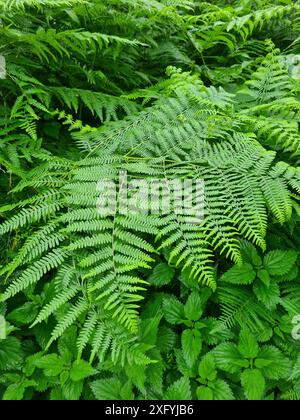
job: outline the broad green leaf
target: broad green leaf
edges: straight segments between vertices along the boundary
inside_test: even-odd
[[[9,385],[4,393],[3,397],[1,398],[4,400],[22,400],[24,395],[25,389],[25,388],[22,384],[18,383],[14,383],[14,384]]]
[[[213,392],[214,401],[215,400],[233,400],[235,399],[232,391],[229,385],[224,380],[220,379],[217,379],[210,383],[210,387]]]
[[[157,340],[158,327],[161,320],[161,315],[156,317],[143,319],[140,324],[140,336],[141,342],[154,346],[156,344]]]
[[[269,310],[271,310],[275,309],[277,305],[280,301],[280,290],[278,285],[273,281],[267,286],[261,282],[256,282],[253,287],[253,290],[258,300],[264,304]]]
[[[280,350],[273,346],[268,345],[262,347],[257,357],[256,364],[258,364],[263,374],[266,378],[273,379],[277,380],[289,377],[291,373],[291,362]]]
[[[66,364],[69,364],[77,353],[77,348],[76,344],[77,336],[77,328],[74,326],[72,326],[66,330],[63,335],[59,338],[58,343],[58,349],[60,354],[64,360]]]
[[[63,395],[67,400],[79,400],[82,393],[83,387],[83,381],[77,381],[75,382],[69,379],[66,382],[62,387]]]
[[[7,370],[14,369],[20,366],[23,359],[23,353],[20,342],[17,338],[9,336],[5,339],[0,341],[0,370]]]
[[[260,370],[256,369],[247,369],[241,373],[241,383],[243,387],[246,397],[249,400],[261,400],[263,397],[265,389],[265,380]]]
[[[248,358],[254,358],[258,355],[259,349],[259,347],[256,341],[253,336],[249,331],[245,329],[241,331],[239,340],[238,349],[243,357]]]
[[[267,286],[271,285],[270,284],[270,276],[267,270],[263,269],[262,269],[257,272],[257,274],[258,278]]]
[[[174,268],[170,267],[168,264],[164,263],[159,263],[161,264],[156,265],[153,270],[149,278],[148,279],[149,283],[155,286],[163,286],[169,284],[172,280],[174,276],[175,272]]]
[[[222,276],[221,280],[228,283],[237,284],[251,284],[254,280],[256,278],[256,274],[251,264],[247,263],[245,263],[241,265],[236,265],[234,266],[230,269]]]
[[[213,400],[213,391],[208,387],[203,386],[199,386],[196,391],[198,400]]]
[[[133,385],[137,386],[138,389],[144,389],[146,378],[146,367],[148,366],[142,365],[138,365],[134,367],[134,370],[130,364],[125,367],[125,371],[128,378],[132,383]],[[149,367],[149,371],[151,371],[152,367],[152,363]],[[153,365],[156,366],[157,362]]]
[[[60,382],[62,386],[65,384],[70,377],[70,371],[68,370],[63,370],[60,375]]]
[[[65,366],[64,364],[64,360],[56,354],[50,354],[45,356],[44,356],[34,362],[37,367],[44,370],[44,374],[47,376],[59,376],[63,370]]]
[[[120,393],[121,393],[122,385],[120,381],[115,377],[111,377],[113,378],[104,379],[100,379],[92,382],[91,384],[91,388],[96,399],[99,400],[118,400],[121,398]]]
[[[198,292],[193,292],[188,298],[186,303],[184,307],[184,313],[187,319],[192,320],[190,321],[195,321],[199,320],[203,312],[202,303],[201,298]]]
[[[192,399],[190,386],[189,378],[185,377],[182,377],[182,378],[173,383],[167,390],[164,396],[164,400],[190,400]]]
[[[286,274],[291,270],[297,259],[297,252],[295,251],[275,250],[268,253],[264,258],[264,266],[268,272],[272,275],[282,275]]]
[[[176,338],[176,335],[174,331],[170,328],[164,325],[163,325],[159,327],[157,337],[158,337],[156,345],[159,350],[163,353],[166,353],[173,349]]]
[[[199,355],[201,351],[202,347],[202,340],[200,331],[199,331],[195,329],[187,329],[185,330],[184,330],[181,337],[182,345],[183,355],[186,361],[190,366],[195,362]]]
[[[133,387],[132,383],[128,380],[122,387],[120,391],[120,396],[121,400],[134,400],[135,398],[135,396],[132,389]]]
[[[8,386],[2,398],[4,400],[22,400],[26,389],[27,388],[32,386],[33,388],[36,384],[35,381],[22,378],[24,379],[22,381],[18,383],[14,383]]]
[[[289,272],[283,275],[278,276],[274,276],[276,283],[280,283],[294,280],[295,279],[296,279],[299,273],[299,269],[297,265],[293,265],[290,271]]]
[[[230,373],[236,373],[240,371],[244,367],[248,367],[249,363],[245,360],[243,358],[236,345],[232,343],[222,343],[213,349],[212,353],[213,353],[216,364],[217,367],[221,369]]]
[[[300,356],[299,354],[293,366],[292,373],[291,371],[290,379],[300,379]]]
[[[213,356],[211,354],[207,354],[202,360],[199,365],[199,367],[198,371],[201,378],[206,379],[210,381],[212,381],[216,378],[217,374],[217,373]]]
[[[165,368],[163,359],[160,359],[159,362],[151,364],[146,367],[145,377],[147,378],[147,382],[151,385],[151,389],[152,389],[160,394],[162,394],[163,390],[163,379]],[[156,358],[159,359],[159,357]]]
[[[62,400],[66,400],[66,399],[63,394],[61,386],[57,387],[52,388],[50,395],[50,400],[58,401]]]
[[[7,318],[9,321],[13,321],[18,323],[27,324],[31,324],[34,320],[38,314],[38,310],[35,304],[31,302],[27,302],[22,306],[14,310],[8,314]]]
[[[262,260],[257,251],[254,245],[248,241],[242,239],[241,244],[241,252],[244,264],[245,263],[249,263],[252,265],[259,266],[262,264]]]
[[[163,309],[164,315],[166,319],[170,324],[174,324],[181,323],[184,317],[184,305],[180,302],[174,297],[168,297],[163,300]]]
[[[93,369],[91,365],[87,362],[83,360],[79,360],[75,362],[74,363],[70,371],[70,378],[74,381],[79,381],[88,377],[92,375],[93,373]]]
[[[175,352],[176,360],[176,366],[179,372],[184,376],[190,377],[196,375],[195,369],[195,365],[191,366],[187,363],[183,354],[183,351],[180,349],[175,349],[174,352]]]

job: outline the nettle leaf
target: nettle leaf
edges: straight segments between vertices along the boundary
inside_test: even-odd
[[[293,368],[291,374],[290,379],[300,379],[300,356],[299,354],[293,366]]]
[[[172,297],[168,297],[163,300],[163,312],[166,319],[169,323],[174,325],[180,323],[181,323],[184,318],[184,305],[180,302],[173,296]]]
[[[174,276],[175,272],[174,268],[165,263],[161,263],[157,265],[156,265],[148,279],[149,283],[155,286],[163,286],[169,284],[172,280]]]
[[[254,358],[258,355],[259,349],[259,347],[256,341],[251,333],[247,330],[242,330],[240,334],[238,349],[242,356],[246,358]]]
[[[200,331],[195,329],[187,329],[183,331],[181,338],[182,345],[183,355],[187,363],[191,366],[195,362],[199,355],[201,351],[202,347],[202,339]]]
[[[70,376],[71,380],[75,381],[79,381],[88,377],[92,375],[94,370],[91,365],[87,362],[83,360],[77,360],[73,365],[70,371]]]
[[[239,372],[244,367],[248,367],[249,363],[245,360],[243,358],[238,348],[235,344],[231,343],[223,343],[214,348],[212,352],[214,356],[216,362],[216,366],[221,369],[230,373],[235,373]]]
[[[49,399],[51,400],[58,401],[62,401],[66,400],[66,399],[63,394],[62,388],[60,387],[55,387],[51,389],[51,391]]]
[[[190,384],[189,378],[187,377],[182,377],[182,378],[172,384],[167,390],[164,396],[165,401],[166,400],[191,400],[192,398]]]
[[[271,285],[270,284],[270,276],[268,271],[264,269],[262,269],[257,272],[257,277],[267,286]]]
[[[256,282],[253,287],[253,290],[258,300],[264,304],[268,309],[273,310],[280,301],[280,288],[274,281],[269,284],[269,286],[260,282]]]
[[[196,366],[191,366],[187,363],[183,354],[183,351],[180,349],[175,349],[174,354],[175,352],[176,362],[176,366],[179,372],[184,376],[190,377],[195,376],[195,371],[194,367]]]
[[[256,273],[253,268],[251,264],[247,263],[245,263],[241,265],[236,265],[234,266],[225,273],[222,275],[221,280],[228,283],[237,284],[251,284],[254,280],[256,277]]]
[[[11,321],[23,324],[29,324],[33,322],[36,317],[38,313],[38,310],[35,304],[31,302],[27,302],[22,306],[14,310],[7,315],[7,319]]]
[[[159,324],[161,320],[161,316],[158,316],[154,318],[148,318],[141,321],[140,326],[140,334],[141,340],[142,342],[150,345],[154,345],[157,341],[157,337]]]
[[[120,381],[115,377],[116,378],[100,379],[92,382],[91,384],[91,388],[94,395],[97,400],[119,400],[121,397],[121,393],[122,385]]]
[[[56,354],[50,354],[44,356],[37,360],[35,360],[34,364],[39,368],[44,370],[44,374],[47,376],[57,376],[61,374],[65,367],[65,363],[63,359]]]
[[[275,250],[268,253],[264,258],[264,266],[268,272],[272,275],[282,275],[287,274],[291,270],[297,259],[297,252],[295,251]]]
[[[299,271],[299,269],[297,265],[293,265],[291,269],[289,272],[283,275],[278,276],[274,276],[275,279],[277,283],[285,282],[294,280],[297,278]]]
[[[151,385],[151,389],[153,389],[160,394],[162,394],[163,390],[163,383],[165,367],[164,365],[164,361],[162,359],[158,362],[150,365],[146,367],[145,374],[139,382],[139,385],[143,384],[142,385],[142,389],[144,386],[144,382],[147,377],[147,382]]]
[[[159,327],[157,335],[158,339],[156,344],[158,348],[162,353],[166,353],[172,350],[174,346],[176,338],[176,335],[174,331],[170,328],[164,325],[163,325]]]
[[[65,384],[70,377],[70,373],[69,370],[65,370],[61,372],[60,377],[60,382],[62,386]]]
[[[273,379],[278,380],[276,379],[286,378],[290,375],[291,371],[291,362],[280,350],[273,346],[268,345],[262,347],[259,352],[256,361],[255,359],[255,364],[261,371],[266,378]]]
[[[24,354],[22,350],[20,341],[17,338],[8,336],[5,340],[0,340],[0,370],[6,371],[7,370],[20,368],[22,363]]]
[[[25,388],[19,384],[17,382],[16,384],[12,384],[8,386],[2,398],[4,400],[22,400],[24,395]]]
[[[213,357],[211,354],[207,354],[202,360],[199,365],[198,371],[201,378],[206,379],[210,381],[213,381],[217,376],[217,372],[215,366],[215,362]]]
[[[233,400],[235,399],[232,391],[230,387],[227,382],[221,379],[215,379],[210,385],[210,387],[213,392],[214,401],[215,400]]]
[[[262,260],[257,251],[254,245],[248,241],[242,239],[241,244],[241,252],[242,258],[244,263],[250,263],[250,264],[255,266],[259,266],[262,264]]]
[[[77,381],[75,382],[71,380],[67,380],[65,384],[63,385],[62,389],[64,397],[68,400],[79,400],[83,390],[83,381]]]
[[[3,400],[21,400],[23,399],[26,388],[36,385],[35,381],[31,380],[23,380],[22,382],[18,383],[14,383],[8,386],[2,397]]]
[[[137,366],[134,367],[134,369],[129,365],[125,367],[126,374],[131,383],[137,387],[139,389],[144,391],[145,384],[146,378],[146,367],[141,365]],[[147,373],[153,368],[149,366],[149,370],[148,368]],[[151,381],[150,380],[150,377],[147,376],[147,380]],[[156,367],[158,363],[155,363],[154,366]]]
[[[242,372],[241,377],[241,383],[243,387],[246,397],[249,400],[261,400],[264,394],[265,388],[265,380],[260,370],[256,369],[247,369]]]
[[[190,321],[195,321],[199,320],[203,312],[202,301],[200,296],[198,292],[193,292],[188,298],[186,303],[184,307],[184,313],[187,319],[192,320]]]
[[[198,400],[213,400],[214,398],[213,392],[209,387],[205,386],[199,386],[196,391],[197,396]]]

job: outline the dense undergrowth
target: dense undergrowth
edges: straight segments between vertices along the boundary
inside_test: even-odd
[[[0,347],[0,398],[7,399],[205,399],[300,399],[299,315],[300,311],[300,172],[299,167],[300,145],[300,8],[298,2],[257,0],[222,1],[172,0],[0,0],[0,54],[5,60],[6,73],[0,80],[0,251],[0,313],[2,317]],[[203,179],[205,187],[204,221],[189,224],[184,214],[99,214],[99,179],[115,180],[125,170],[129,179]]]

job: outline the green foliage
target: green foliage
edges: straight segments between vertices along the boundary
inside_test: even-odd
[[[5,58],[5,78],[0,71],[0,369],[0,399],[7,400],[127,400],[137,399],[161,400],[300,400],[299,315],[300,190],[299,3],[287,0],[225,1],[155,0],[0,0],[0,56]],[[130,213],[123,212],[122,184],[115,191],[115,212],[99,211],[105,203],[103,180],[117,185],[123,174],[131,186],[130,199],[135,199],[136,180],[148,183],[154,179],[168,189],[171,182],[203,181],[204,215],[191,223],[191,215],[162,210],[157,203],[152,213],[143,211],[149,203],[145,195],[139,195]]]

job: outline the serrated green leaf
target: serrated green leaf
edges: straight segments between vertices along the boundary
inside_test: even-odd
[[[282,378],[286,378],[290,375],[291,371],[291,361],[278,349],[274,346],[267,345],[261,348],[257,357],[256,363],[260,363],[260,367],[261,371],[266,378],[273,379],[277,380]],[[263,362],[266,364],[263,367]]]
[[[256,274],[251,264],[247,263],[245,263],[241,265],[236,265],[234,266],[225,273],[221,278],[222,281],[233,284],[251,284],[254,280],[256,278]]]
[[[48,376],[59,376],[63,370],[65,366],[64,365],[64,360],[56,354],[50,354],[42,357],[34,362],[34,363],[38,368],[43,369],[45,375]]]
[[[173,383],[167,390],[164,396],[164,400],[190,400],[192,399],[190,386],[189,378],[185,377],[182,377],[182,378]]]
[[[8,320],[18,322],[16,323],[29,324],[33,322],[33,321],[36,317],[38,313],[38,310],[35,304],[31,302],[27,302],[22,306],[18,308],[17,308],[8,314],[7,318]]]
[[[187,319],[192,320],[190,321],[195,321],[199,320],[203,312],[202,301],[200,296],[198,292],[193,292],[188,298],[186,303],[184,307],[184,313]]]
[[[221,369],[230,373],[236,373],[240,371],[244,367],[248,367],[249,363],[245,360],[243,358],[236,345],[232,343],[222,343],[213,349],[212,353],[213,353],[217,367]]]
[[[264,304],[269,310],[273,310],[280,301],[280,290],[278,285],[273,281],[268,286],[263,283],[259,282],[256,282],[253,287],[253,290],[258,300]]]
[[[257,272],[257,274],[258,278],[267,286],[271,285],[270,284],[270,276],[267,270],[263,269],[262,269]]]
[[[198,371],[201,378],[206,379],[212,382],[215,378],[216,380],[217,373],[213,356],[211,354],[207,354],[201,361],[199,365]]]
[[[75,361],[70,371],[70,377],[72,381],[79,381],[88,377],[92,375],[93,373],[93,369],[91,365],[87,362],[83,360],[78,360],[76,361]]]
[[[242,356],[246,358],[254,358],[258,355],[259,349],[257,342],[253,336],[249,331],[245,329],[241,331],[239,340],[238,349]]]
[[[169,284],[172,280],[174,276],[175,272],[174,268],[170,267],[168,264],[164,263],[159,263],[161,264],[156,265],[148,279],[149,283],[155,286],[163,286]]]
[[[91,388],[96,399],[99,400],[118,400],[121,398],[120,393],[121,393],[122,385],[120,381],[116,378],[110,378],[106,379],[100,379],[92,382],[91,384]]]
[[[62,388],[64,398],[71,401],[75,400],[79,400],[83,390],[83,381],[76,381],[76,382],[69,379],[65,383]]]
[[[166,319],[169,323],[175,325],[173,324],[181,323],[184,318],[184,305],[180,302],[174,297],[168,297],[163,300],[163,312]]]
[[[243,387],[246,397],[249,400],[261,400],[263,397],[265,389],[265,380],[260,370],[256,369],[247,369],[242,372],[241,377],[241,383]]]
[[[230,387],[227,382],[221,379],[217,379],[210,383],[210,387],[213,392],[214,401],[215,400],[233,400],[235,399],[232,391]]]
[[[23,360],[23,353],[20,342],[17,338],[8,336],[5,340],[0,340],[0,370],[4,370],[4,371],[16,368],[20,366]]]
[[[264,258],[264,266],[267,271],[272,275],[283,275],[288,273],[292,268],[296,261],[297,257],[297,252],[295,251],[275,250],[268,253]]]
[[[200,400],[213,400],[213,391],[208,387],[203,386],[199,386],[196,391],[197,395],[197,399]]]
[[[183,355],[187,363],[188,363],[191,367],[198,357],[201,351],[202,347],[202,340],[200,331],[199,331],[195,329],[191,330],[192,329],[187,329],[185,330],[184,330],[181,337],[182,345]]]

